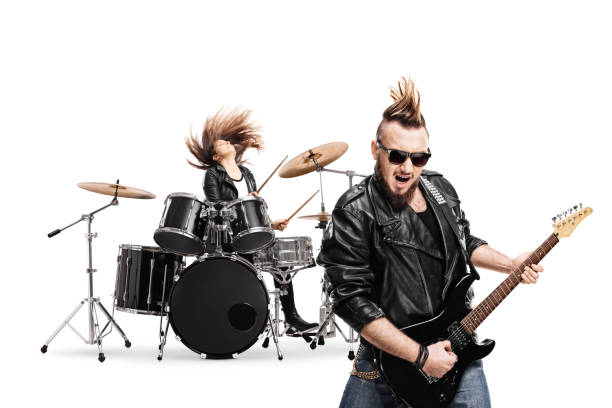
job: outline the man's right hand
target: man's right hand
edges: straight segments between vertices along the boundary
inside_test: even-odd
[[[455,353],[452,352],[450,342],[447,339],[428,346],[429,355],[422,370],[427,374],[436,378],[440,378],[446,374],[454,365],[457,361],[457,357]]]

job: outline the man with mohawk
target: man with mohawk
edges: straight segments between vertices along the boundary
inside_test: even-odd
[[[350,189],[338,200],[332,215],[332,221],[325,234],[317,262],[324,267],[331,283],[334,312],[361,335],[361,343],[341,401],[340,407],[402,407],[406,405],[394,399],[391,390],[384,382],[374,362],[377,349],[414,363],[430,376],[441,378],[457,362],[457,356],[452,352],[449,341],[441,341],[425,347],[402,333],[398,328],[428,320],[440,313],[447,292],[465,274],[470,264],[509,274],[527,258],[528,253],[511,258],[489,247],[485,241],[471,234],[469,223],[459,205],[460,201],[452,185],[439,173],[423,169],[431,155],[428,132],[420,107],[420,96],[412,80],[402,79],[391,93],[394,102],[384,112],[370,149],[375,162],[375,173]],[[490,408],[490,399],[482,363],[479,359],[467,367],[451,407]],[[538,264],[524,268],[522,283],[535,283],[543,267]],[[445,218],[442,206],[450,206],[455,219]]]

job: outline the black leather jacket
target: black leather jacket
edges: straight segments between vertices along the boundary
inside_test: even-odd
[[[326,231],[317,263],[325,267],[331,286],[334,312],[358,332],[372,320],[385,316],[399,328],[431,318],[440,311],[444,298],[453,282],[468,273],[465,252],[470,257],[475,248],[487,242],[470,235],[469,224],[459,206],[460,202],[452,185],[439,173],[424,170],[419,182],[428,206],[432,207],[443,237],[443,245],[433,245],[418,238],[429,234],[422,234],[414,228],[425,228],[422,224],[412,223],[408,212],[414,211],[409,207],[398,212],[391,207],[376,175],[371,175],[345,193],[338,201],[332,215],[332,221]],[[433,279],[428,272],[435,266],[427,261],[436,258],[444,264],[444,279]],[[435,284],[443,284],[442,298],[435,299],[430,288]],[[442,195],[436,197],[425,186],[426,181],[432,183]]]
[[[204,179],[203,188],[206,200],[214,202],[219,201],[231,201],[238,198],[238,192],[228,173],[223,166],[217,164],[206,171]],[[256,191],[256,182],[254,177],[250,170],[243,166],[239,165],[242,174],[246,179],[247,188],[249,192]]]

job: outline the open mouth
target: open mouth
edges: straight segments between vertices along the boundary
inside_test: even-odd
[[[411,175],[396,175],[395,178],[395,187],[400,190],[406,187],[411,179]]]

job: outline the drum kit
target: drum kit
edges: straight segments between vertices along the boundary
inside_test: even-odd
[[[283,359],[278,340],[286,333],[287,327],[280,315],[280,296],[287,294],[287,287],[298,272],[316,266],[311,238],[306,236],[292,237],[275,237],[265,200],[257,196],[242,197],[229,202],[210,202],[190,193],[173,193],[167,196],[159,225],[152,237],[159,247],[123,244],[119,246],[112,315],[93,294],[92,241],[98,234],[90,232],[94,215],[109,207],[118,205],[118,198],[153,199],[155,195],[143,190],[122,185],[117,183],[78,183],[79,188],[113,197],[110,203],[81,217],[69,225],[47,234],[52,237],[81,221],[87,222],[89,292],[49,338],[40,350],[45,354],[50,343],[65,326],[70,327],[86,344],[97,344],[99,362],[105,360],[101,341],[113,327],[122,337],[127,348],[132,345],[114,317],[114,310],[160,317],[158,360],[162,360],[170,326],[180,342],[203,358],[232,358],[248,349],[261,338],[263,347],[268,347],[272,337],[278,359]],[[354,176],[365,177],[352,171],[331,170],[325,167],[343,155],[349,147],[346,143],[336,142],[316,147],[293,158],[280,169],[279,176],[285,178],[296,177],[315,171],[319,172],[320,189],[295,211],[290,218],[296,215],[317,193],[321,192],[321,213],[298,218],[318,221],[316,228],[325,229],[332,216],[326,212],[323,197],[323,171],[348,175],[350,188]],[[338,331],[349,344],[349,358],[354,359],[353,347],[357,339],[352,329],[346,337],[336,322],[331,308],[330,285],[325,276],[322,280],[322,298],[319,327],[309,332],[299,333],[314,349]],[[88,311],[89,335],[86,339],[69,322],[86,303]],[[262,273],[269,273],[279,285],[275,290],[267,290]],[[108,320],[102,328],[98,318],[98,308]],[[281,166],[285,157],[260,188],[264,185]],[[191,256],[197,257],[188,267],[186,259]]]

